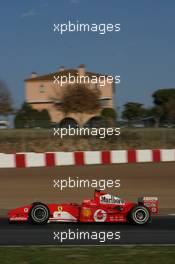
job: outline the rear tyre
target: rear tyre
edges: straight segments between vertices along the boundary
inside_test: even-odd
[[[29,216],[29,221],[34,224],[46,224],[48,221],[50,214],[50,212],[48,208],[45,204],[39,203],[34,203],[30,211]]]
[[[146,207],[142,206],[137,206],[135,207],[134,207],[131,211],[129,215],[129,221],[134,224],[142,225],[147,224],[150,220],[150,213],[148,209]]]

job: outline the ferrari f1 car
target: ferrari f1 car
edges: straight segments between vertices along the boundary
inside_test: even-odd
[[[157,197],[145,197],[139,198],[137,203],[133,202],[125,201],[118,197],[108,194],[104,193],[106,192],[96,190],[94,193],[94,198],[90,200],[83,200],[82,204],[71,203],[49,204],[44,204],[40,202],[35,202],[29,205],[23,206],[9,211],[8,216],[11,223],[15,221],[20,222],[28,222],[36,224],[43,224],[53,222],[125,222],[142,225],[150,222],[152,214],[158,213],[158,201]]]

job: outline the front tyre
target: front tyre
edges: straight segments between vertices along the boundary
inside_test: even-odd
[[[142,225],[147,224],[150,220],[150,213],[148,209],[146,207],[142,206],[137,206],[135,207],[134,207],[131,211],[129,215],[129,221],[134,224]]]
[[[34,224],[46,224],[48,221],[50,214],[48,207],[44,204],[40,203],[34,203],[30,211],[29,216],[29,221]]]

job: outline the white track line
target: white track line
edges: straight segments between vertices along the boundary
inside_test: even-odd
[[[167,214],[170,216],[175,216],[175,213],[171,214]]]

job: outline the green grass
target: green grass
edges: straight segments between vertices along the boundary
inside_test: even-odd
[[[167,148],[174,148],[175,144],[175,128],[131,128],[133,129],[125,128],[121,128],[121,136],[111,136],[104,138],[97,138],[93,136],[67,136],[62,139],[58,136],[53,136],[53,129],[18,129],[0,130],[0,146],[1,152],[7,153],[22,152],[38,152],[61,151],[96,150],[100,150],[131,149],[144,149]]]
[[[159,264],[175,264],[175,247],[165,246],[161,247],[151,246],[126,246],[96,247],[97,246],[91,247],[35,247],[18,247],[14,248],[0,247],[0,264],[41,264],[45,263],[50,264],[59,264],[57,263],[65,264],[69,263],[74,264],[90,264],[88,263],[97,264],[105,263],[110,264],[114,263],[119,264]]]

